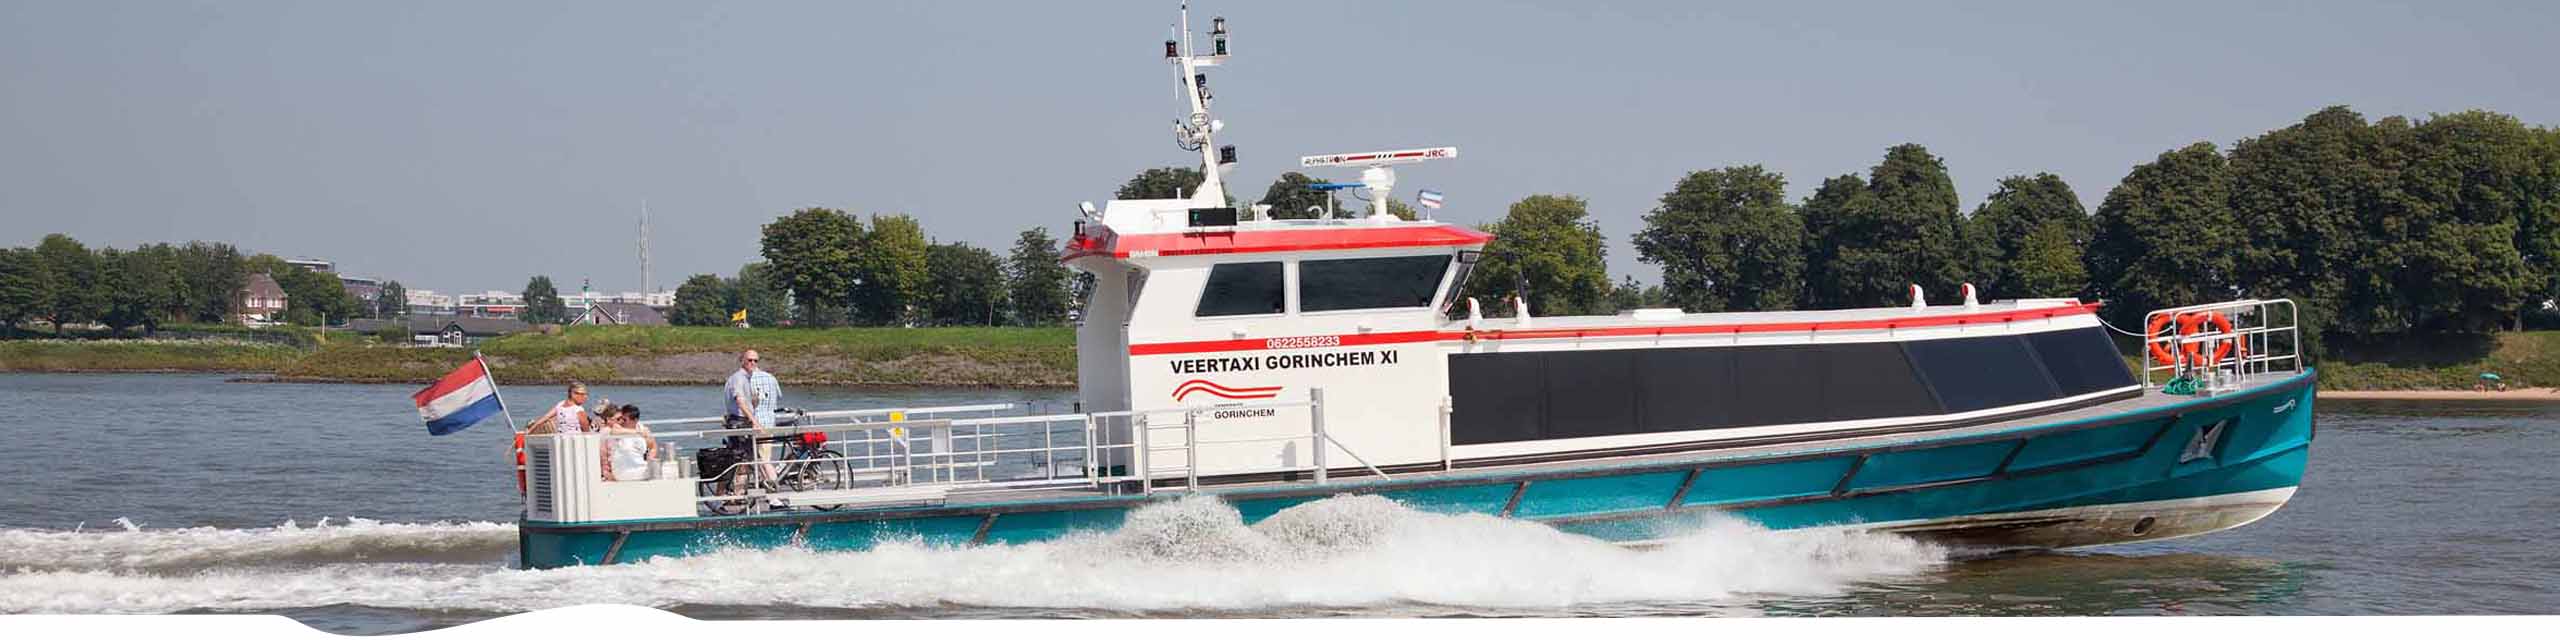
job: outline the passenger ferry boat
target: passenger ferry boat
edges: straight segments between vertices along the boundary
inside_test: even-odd
[[[1635,545],[1664,538],[1704,512],[1731,514],[1771,528],[1844,527],[1897,532],[1995,548],[2055,548],[2164,539],[2237,527],[2272,513],[2296,491],[2312,436],[2313,373],[2301,364],[2291,301],[2242,300],[2150,312],[2139,377],[2117,351],[2090,304],[2067,298],[1978,302],[1968,284],[1955,304],[1929,305],[1915,286],[1909,307],[1707,314],[1648,308],[1612,316],[1537,317],[1521,302],[1495,320],[1458,293],[1490,235],[1449,223],[1374,215],[1282,220],[1227,204],[1223,177],[1237,157],[1218,145],[1205,73],[1228,58],[1224,19],[1213,22],[1210,53],[1195,52],[1186,13],[1179,38],[1165,44],[1189,110],[1174,126],[1178,144],[1199,154],[1205,179],[1188,197],[1086,203],[1064,262],[1094,276],[1078,331],[1079,412],[1037,416],[1004,404],[804,413],[761,463],[725,460],[712,443],[747,431],[717,429],[717,418],[655,422],[667,450],[688,452],[630,480],[605,480],[599,435],[531,436],[520,548],[526,568],[618,563],[740,546],[859,550],[893,538],[954,545],[1025,543],[1118,526],[1132,510],[1180,495],[1214,494],[1251,522],[1303,503],[1343,494],[1379,495],[1420,510],[1535,520],[1565,531]],[[1396,165],[1456,157],[1453,147],[1304,157],[1302,166],[1356,168],[1374,200],[1392,197]],[[764,480],[726,489],[718,478],[743,468]]]

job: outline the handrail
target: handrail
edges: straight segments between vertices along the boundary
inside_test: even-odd
[[[2212,393],[2248,382],[2252,378],[2274,372],[2278,363],[2290,364],[2287,370],[2302,370],[2299,309],[2291,299],[2249,299],[2166,308],[2147,312],[2142,322],[2146,332],[2136,355],[2142,360],[2143,387],[2154,387],[2153,374],[2159,372],[2173,375],[2195,375],[2202,393]],[[2230,331],[2218,330],[2207,323],[2190,332],[2178,321],[2190,314],[2209,313],[2220,315],[2231,323]],[[2219,343],[2234,345],[2237,351],[2228,357],[2188,358],[2185,350],[2192,344],[2205,354]],[[2173,362],[2162,364],[2149,353],[2155,345],[2171,354]],[[2158,322],[2168,328],[2160,335],[2147,334],[2148,328]],[[2275,338],[2285,338],[2280,345]]]
[[[751,509],[768,509],[767,500],[791,507],[822,506],[831,501],[860,501],[864,495],[907,495],[891,489],[937,486],[973,491],[1068,486],[1103,488],[1136,479],[1139,491],[1152,493],[1156,479],[1180,477],[1190,490],[1199,490],[1203,473],[1312,472],[1314,483],[1329,483],[1327,455],[1338,449],[1376,477],[1391,477],[1323,428],[1325,406],[1322,389],[1310,389],[1308,399],[1023,416],[985,414],[1021,406],[1009,403],[916,408],[805,412],[799,424],[766,428],[652,430],[660,455],[651,459],[648,480],[685,479],[696,484],[698,492],[723,486],[743,469],[760,480],[742,489],[696,496],[696,504],[746,500]],[[1201,438],[1207,411],[1231,409],[1308,409],[1309,431],[1296,434]],[[762,453],[746,456],[721,469],[702,469],[691,440],[715,445],[724,435],[785,436],[807,433],[828,434],[823,457],[790,457],[791,443],[759,442]],[[1214,447],[1295,442],[1308,442],[1316,464],[1247,464],[1248,470],[1204,465],[1201,455]],[[811,463],[830,465],[818,484],[795,490],[777,479]],[[650,420],[653,426],[709,423],[717,418]],[[1166,441],[1158,431],[1181,431],[1180,442]],[[1184,451],[1179,463],[1155,454]],[[677,471],[670,477],[663,467],[672,461]],[[1180,422],[1163,419],[1177,414],[1184,417]]]

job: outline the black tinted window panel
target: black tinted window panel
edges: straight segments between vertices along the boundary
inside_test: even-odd
[[[1606,351],[1570,351],[1546,353],[1545,369],[1548,417],[1542,437],[1564,438],[1615,435],[1637,432],[1637,389],[1634,350],[1610,350]]]
[[[1905,343],[1906,352],[1934,389],[1948,412],[1963,412],[2053,399],[2060,395],[2044,368],[2034,359],[2024,339],[2018,336],[1986,336],[1988,337],[1923,340]]]
[[[1451,443],[1462,445],[1538,440],[1545,413],[1544,401],[1546,397],[1543,353],[1498,354],[1464,354],[1451,356],[1449,375],[1452,402]]]
[[[1822,399],[1822,359],[1809,347],[1734,347],[1734,403],[1731,408],[1733,423],[1740,426],[1752,426],[1820,421],[1824,410],[1819,406]]]
[[[1851,420],[1933,414],[1942,412],[1929,390],[1920,383],[1899,344],[1892,343],[1822,345],[1818,352],[1823,362],[1821,369],[1825,377],[1821,420]]]
[[[1429,307],[1446,271],[1450,256],[1441,255],[1337,260],[1305,260],[1300,263],[1300,310],[1304,312],[1361,309]]]
[[[1196,310],[1197,317],[1274,314],[1284,312],[1282,263],[1277,262],[1220,264],[1213,266]]]
[[[1635,351],[1634,362],[1637,373],[1640,432],[1682,431],[1734,425],[1729,409],[1733,402],[1733,348],[1688,348],[1684,349],[1645,349]]]
[[[2101,328],[2089,328],[2033,334],[2026,336],[2029,344],[2054,380],[2063,396],[2079,395],[2136,385],[2132,372]]]

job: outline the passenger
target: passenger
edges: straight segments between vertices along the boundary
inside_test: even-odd
[[[782,398],[778,382],[770,373],[761,369],[758,351],[748,349],[739,356],[739,368],[730,375],[724,385],[724,429],[753,429],[752,436],[761,437],[764,431],[775,427],[775,410]],[[762,463],[762,448],[755,445],[754,437],[733,435],[727,439],[728,446],[741,454],[741,463]],[[762,469],[760,464],[752,468]]]
[[[568,433],[584,433],[600,428],[601,417],[587,410],[584,405],[587,400],[587,388],[580,382],[572,381],[567,384],[566,400],[558,403],[542,416],[528,425],[527,432],[533,434]]]
[[[649,429],[639,421],[640,411],[636,405],[623,405],[614,410],[607,424],[606,432],[609,441],[607,452],[608,480],[627,481],[653,479],[656,463],[662,452]]]

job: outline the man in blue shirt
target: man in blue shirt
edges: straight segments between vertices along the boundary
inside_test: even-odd
[[[755,435],[761,436],[763,430],[774,427],[775,411],[781,400],[781,393],[777,379],[760,367],[760,355],[755,350],[746,350],[740,356],[738,369],[731,374],[724,385],[724,429],[755,429]],[[742,449],[741,453],[752,462],[762,463],[762,450],[747,436],[732,436],[727,440],[731,449]]]

